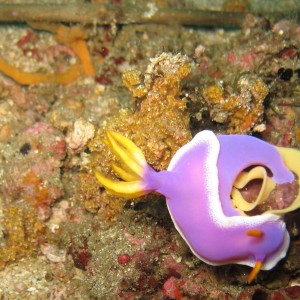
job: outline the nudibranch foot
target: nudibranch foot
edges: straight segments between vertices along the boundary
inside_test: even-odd
[[[112,167],[115,172],[123,181],[116,181],[108,178],[96,171],[95,175],[99,182],[112,194],[126,198],[136,198],[151,192],[148,188],[143,178],[147,172],[154,171],[148,166],[145,158],[142,152],[132,141],[118,133],[111,131],[107,131],[106,134],[107,138],[104,142],[108,145],[115,155],[119,158],[121,164],[121,168],[113,163]]]

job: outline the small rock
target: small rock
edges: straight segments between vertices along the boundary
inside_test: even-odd
[[[181,299],[182,297],[183,296],[179,287],[178,279],[174,277],[169,277],[171,278],[167,279],[163,286],[163,291],[165,295],[172,299]]]
[[[89,140],[93,138],[95,133],[95,129],[94,125],[82,118],[79,118],[74,124],[73,130],[66,138],[67,145],[69,150],[74,153],[80,153],[86,146]]]
[[[65,262],[66,258],[66,251],[62,249],[60,249],[53,245],[47,244],[49,245],[41,245],[41,250],[44,255],[52,262],[58,263],[59,262]]]

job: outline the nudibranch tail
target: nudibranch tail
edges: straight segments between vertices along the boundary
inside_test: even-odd
[[[119,158],[121,164],[121,168],[113,163],[112,167],[115,172],[123,181],[116,181],[108,178],[96,171],[95,175],[99,182],[112,194],[126,198],[136,198],[151,192],[151,189],[147,188],[147,183],[144,178],[148,172],[154,172],[147,164],[146,160],[142,152],[132,141],[118,133],[111,131],[106,131],[107,138],[104,142],[109,146],[115,155]]]

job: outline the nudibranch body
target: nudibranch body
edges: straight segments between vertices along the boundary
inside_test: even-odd
[[[289,235],[280,216],[273,214],[267,214],[249,217],[242,215],[231,205],[230,193],[236,176],[246,167],[253,165],[262,165],[267,167],[272,171],[275,181],[279,183],[292,181],[294,176],[285,166],[281,157],[275,147],[252,137],[238,136],[222,136],[216,137],[214,133],[206,130],[197,134],[192,141],[180,148],[172,159],[166,171],[156,172],[147,164],[142,152],[133,142],[114,132],[107,132],[107,143],[121,161],[121,168],[115,165],[112,167],[123,181],[113,181],[96,172],[96,177],[107,189],[114,194],[125,197],[135,197],[155,191],[163,194],[166,198],[169,211],[176,228],[190,247],[193,253],[202,260],[209,264],[218,265],[233,263],[243,264],[253,267],[248,279],[250,283],[256,276],[260,269],[271,269],[285,256],[289,245]],[[238,160],[235,166],[235,160],[223,162],[231,156]],[[258,149],[258,154],[251,146],[251,140]]]

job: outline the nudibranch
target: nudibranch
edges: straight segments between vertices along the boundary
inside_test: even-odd
[[[192,140],[177,151],[171,161],[166,171],[157,172],[148,165],[142,151],[130,140],[115,132],[108,131],[105,142],[119,159],[122,166],[113,165],[113,169],[123,181],[116,181],[108,178],[96,171],[95,175],[102,185],[113,194],[128,198],[138,197],[155,191],[165,196],[169,212],[176,228],[196,256],[206,263],[213,265],[220,265],[233,263],[247,265],[253,267],[248,278],[249,283],[255,278],[261,269],[266,270],[273,268],[286,254],[289,244],[289,235],[281,216],[271,213],[253,216],[242,215],[239,210],[233,207],[230,196],[235,179],[246,168],[252,166],[261,166],[269,169],[272,173],[272,180],[276,183],[290,182],[294,180],[294,175],[285,165],[281,155],[277,148],[254,137],[242,135],[223,135],[217,136],[211,131],[206,130],[197,134]]]

